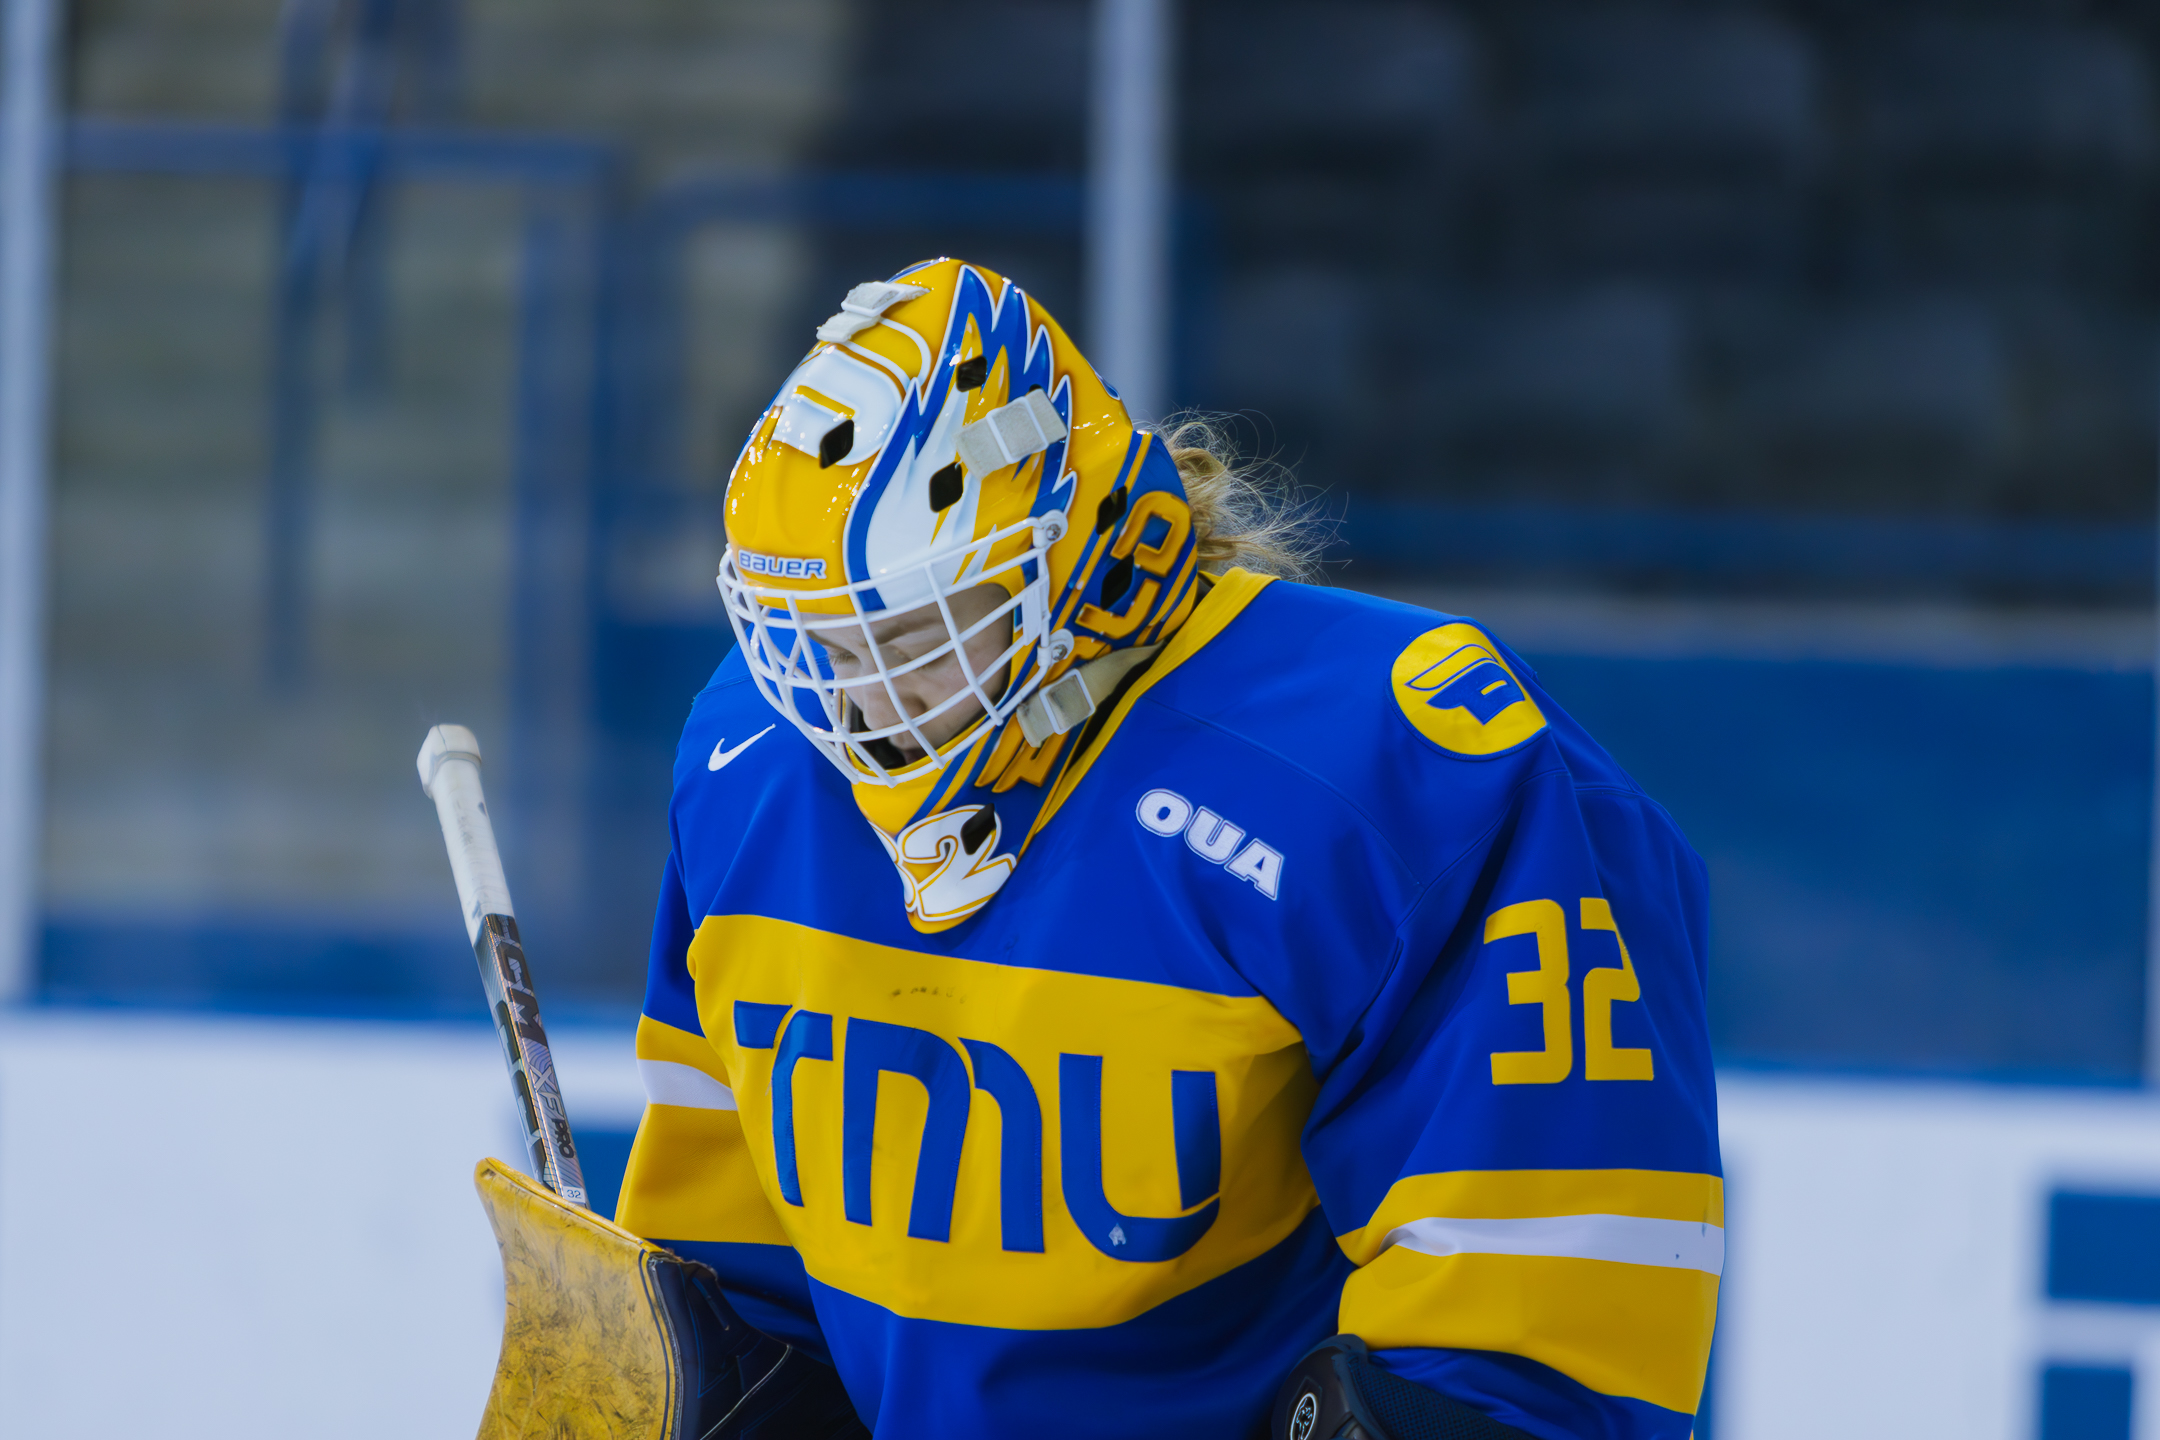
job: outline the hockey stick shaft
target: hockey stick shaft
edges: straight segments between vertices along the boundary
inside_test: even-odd
[[[586,1190],[513,909],[482,786],[478,740],[466,726],[444,725],[430,729],[417,761],[424,790],[435,803],[468,933],[511,1077],[534,1175],[568,1201],[587,1205]]]

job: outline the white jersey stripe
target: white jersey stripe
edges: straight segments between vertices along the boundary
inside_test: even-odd
[[[639,1058],[637,1063],[649,1103],[682,1107],[733,1111],[737,1109],[736,1099],[729,1088],[695,1067],[681,1063]]]
[[[1509,1219],[1422,1218],[1394,1228],[1382,1247],[1397,1245],[1428,1255],[1487,1254],[1564,1257],[1697,1270],[1721,1276],[1725,1246],[1724,1228],[1712,1224],[1605,1214]]]

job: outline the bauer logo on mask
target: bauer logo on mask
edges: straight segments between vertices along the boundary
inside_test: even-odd
[[[1159,642],[1190,613],[1198,592],[1190,512],[1174,462],[1152,435],[1138,429],[1054,319],[1013,283],[977,266],[943,258],[852,289],[754,427],[730,477],[720,588],[751,675],[766,699],[842,771],[897,869],[911,924],[926,933],[956,926],[988,904],[1019,863],[1045,799],[1073,759],[1078,726],[1048,733],[1015,717],[1044,687],[1117,650]]]

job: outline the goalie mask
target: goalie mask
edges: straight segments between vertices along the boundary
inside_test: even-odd
[[[925,933],[951,928],[983,908],[1011,874],[1077,749],[1076,736],[1108,695],[1191,612],[1199,587],[1191,512],[1176,467],[1158,438],[1134,427],[1123,406],[1047,312],[1011,282],[981,267],[945,258],[852,289],[757,423],[730,476],[720,589],[751,676],[767,700],[839,768],[899,872],[910,923]]]

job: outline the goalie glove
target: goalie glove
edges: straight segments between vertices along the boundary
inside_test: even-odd
[[[679,1346],[695,1353],[696,1393],[685,1395],[679,1433],[687,1440],[869,1440],[834,1370],[791,1346],[769,1339],[742,1320],[727,1302],[714,1272],[703,1264],[669,1257],[675,1264],[653,1267],[653,1275]]]
[[[1268,1440],[1530,1440],[1526,1433],[1376,1366],[1358,1336],[1336,1335],[1310,1350],[1294,1367],[1276,1395]]]
[[[605,1435],[611,1440],[869,1440],[834,1369],[759,1332],[734,1311],[713,1271],[615,1225],[495,1160],[478,1166],[475,1179],[504,1258],[505,1322],[501,1354],[478,1440],[578,1440]]]

